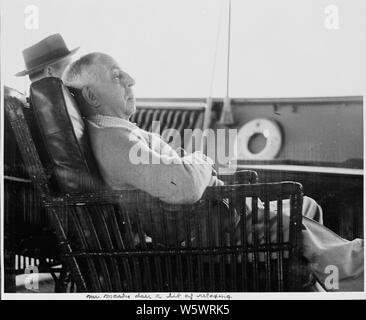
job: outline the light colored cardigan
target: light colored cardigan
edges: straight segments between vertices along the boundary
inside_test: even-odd
[[[199,200],[207,186],[222,184],[222,182],[212,175],[212,160],[198,152],[182,157],[157,135],[138,128],[135,124],[120,118],[102,116],[98,115],[90,118],[86,121],[88,128],[91,145],[101,173],[106,183],[113,189],[121,189],[134,187],[147,192],[151,195],[160,199],[165,202],[178,204],[193,203]],[[136,150],[147,156],[150,161],[136,164]]]

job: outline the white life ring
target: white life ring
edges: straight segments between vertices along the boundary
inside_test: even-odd
[[[242,126],[237,135],[235,141],[235,158],[239,159],[250,160],[267,160],[274,159],[277,155],[281,148],[282,141],[282,137],[280,128],[276,122],[265,118],[261,118],[259,119],[255,119],[248,122]],[[266,144],[264,148],[259,153],[254,153],[249,150],[249,140],[256,134],[262,134],[266,139]]]

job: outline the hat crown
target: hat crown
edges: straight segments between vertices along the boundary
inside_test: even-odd
[[[61,58],[69,54],[70,52],[66,45],[64,40],[60,34],[54,34],[27,48],[23,50],[23,55],[25,63],[27,69],[31,69],[36,67],[40,65],[43,65],[49,61],[52,61],[56,59]]]

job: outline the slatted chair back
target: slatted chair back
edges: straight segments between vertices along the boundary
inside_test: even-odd
[[[61,96],[62,105],[49,105],[50,110],[39,113],[36,118],[53,112],[60,117],[67,115],[69,127],[55,124],[58,129],[64,130],[65,137],[59,135],[60,130],[42,132],[42,125],[49,125],[43,121],[37,120],[55,170],[55,176],[60,188],[52,189],[28,127],[21,104],[12,97],[5,102],[5,109],[7,113],[28,172],[38,189],[63,249],[63,255],[69,266],[79,291],[85,292],[158,291],[273,291],[298,290],[302,289],[301,256],[301,218],[302,196],[301,185],[292,182],[271,184],[235,185],[208,188],[203,198],[194,205],[168,205],[138,190],[113,191],[105,189],[95,172],[90,172],[90,165],[82,161],[85,152],[78,143],[71,155],[79,157],[79,164],[85,165],[82,169],[66,166],[63,154],[60,162],[53,156],[60,155],[58,142],[65,146],[64,152],[69,151],[63,140],[68,136],[77,140],[70,115],[65,113],[65,97]],[[44,103],[46,96],[57,93],[68,94],[60,82],[52,78],[33,85],[31,99],[40,98]],[[286,214],[282,208],[286,197],[290,202],[290,210]],[[278,200],[274,208],[279,212],[273,216],[274,210],[270,208],[269,200]],[[90,174],[90,177],[76,177],[72,184],[69,180],[75,177],[75,172],[83,175]],[[68,122],[63,117],[59,123]],[[64,109],[54,111],[56,106]],[[241,180],[232,178],[233,182]]]

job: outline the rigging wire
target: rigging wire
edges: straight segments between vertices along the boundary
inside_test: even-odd
[[[224,10],[224,5],[226,0],[218,0],[221,1],[221,5],[219,9],[218,21],[216,33],[216,38],[215,42],[214,55],[213,63],[211,72],[211,76],[209,88],[209,93],[206,102],[207,109],[205,115],[204,124],[203,126],[205,129],[208,128],[211,122],[211,118],[213,101],[212,97],[214,81],[215,80],[217,61],[218,51],[220,36],[222,28],[223,14]],[[206,150],[206,138],[205,140],[203,135],[202,138],[202,142],[203,150]]]
[[[228,33],[227,38],[228,36],[227,47],[227,66],[226,73],[226,97],[229,97],[229,91],[230,73],[230,61],[231,43],[231,0],[229,0],[229,7],[228,26]]]
[[[224,99],[224,102],[220,118],[219,123],[223,125],[230,125],[234,124],[233,114],[232,114],[230,97],[229,96],[230,72],[230,61],[231,39],[231,0],[229,0],[228,20],[227,49],[227,54],[226,75],[226,95]]]
[[[216,69],[218,52],[218,48],[221,30],[222,28],[223,8],[225,1],[223,1],[221,0],[221,6],[219,12],[218,22],[217,27],[215,44],[214,57],[214,59],[212,67],[210,84],[209,89],[209,97],[212,97],[213,86],[215,78],[216,73]]]

